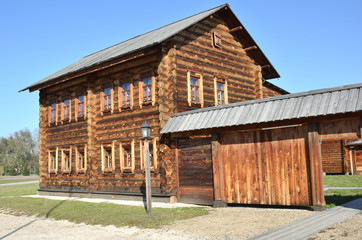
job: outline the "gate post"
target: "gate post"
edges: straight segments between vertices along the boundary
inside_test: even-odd
[[[312,205],[314,210],[317,211],[325,210],[326,208],[325,204],[324,189],[323,183],[322,164],[321,149],[318,130],[318,123],[308,123],[308,148],[309,156],[308,156],[310,168],[310,183],[312,198]]]
[[[211,140],[212,155],[213,173],[214,195],[214,200],[213,207],[227,207],[227,203],[226,203],[224,191],[225,188],[224,184],[223,167],[223,163],[220,150],[221,150],[220,143],[218,139],[218,134],[213,132]]]

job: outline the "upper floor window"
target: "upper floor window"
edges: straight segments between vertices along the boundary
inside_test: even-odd
[[[101,114],[105,113],[106,112],[113,112],[113,92],[114,92],[112,87],[106,87],[108,88],[104,88],[100,95],[101,109]]]
[[[79,96],[78,98],[78,102],[77,106],[78,106],[77,112],[77,116],[79,117],[83,117],[85,114],[85,97],[83,96]]]
[[[214,82],[215,94],[215,105],[219,105],[228,104],[228,99],[227,84],[227,80],[219,78],[215,78]]]
[[[212,33],[212,38],[213,46],[218,48],[222,48],[222,38],[220,34],[215,32]]]
[[[55,117],[57,116],[56,109],[57,111],[56,105],[57,107],[56,103],[52,103],[50,107],[50,117],[49,115],[50,119],[50,123],[52,123],[56,122],[57,118]]]
[[[143,102],[153,101],[152,100],[152,77],[150,77],[142,79],[143,87]]]
[[[130,105],[131,103],[131,92],[130,88],[131,84],[129,83],[124,83],[126,84],[122,84],[122,104],[123,106]]]
[[[69,109],[70,105],[69,107],[70,103],[69,105],[70,101],[68,100],[64,100],[63,105],[63,120],[68,120],[70,117],[70,107]]]
[[[155,77],[153,76],[149,76],[152,74],[143,74],[144,77],[142,77],[140,82],[139,83],[139,97],[140,105],[147,103],[152,103],[153,106],[155,103]]]
[[[194,104],[200,104],[202,108],[203,106],[203,80],[202,75],[198,74],[188,71],[187,76],[188,98],[188,102],[189,106],[192,106]]]
[[[111,92],[112,92],[111,88],[107,88],[105,89],[104,90],[104,110],[111,110],[111,105],[112,107],[111,103],[112,101],[111,94],[112,96]]]

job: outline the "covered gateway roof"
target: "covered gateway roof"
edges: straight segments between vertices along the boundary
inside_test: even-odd
[[[311,117],[326,116],[345,113],[362,112],[362,83],[358,84],[344,86],[285,95],[249,101],[235,103],[185,112],[172,115],[162,130],[161,134],[173,133],[198,130],[214,128],[218,128],[262,123]]]
[[[252,47],[252,50],[247,52],[251,57],[255,59],[256,63],[264,67],[263,72],[265,79],[277,78],[279,75],[249,34],[234,14],[230,9],[228,4],[223,4],[223,5],[216,7],[181,20],[170,24],[133,38],[110,47],[89,55],[57,72],[19,91],[26,91],[24,90],[34,91],[49,85],[49,81],[55,83],[63,78],[72,79],[71,74],[105,63],[120,57],[158,44],[168,39],[182,31],[190,27],[200,21],[216,13],[223,17],[230,28],[242,27],[234,33],[240,40],[245,48]]]

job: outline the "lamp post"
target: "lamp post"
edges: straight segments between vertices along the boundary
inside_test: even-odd
[[[149,152],[149,146],[148,139],[150,136],[150,127],[147,123],[147,121],[145,121],[143,125],[141,127],[142,132],[142,136],[145,140],[144,145],[145,154],[144,158],[145,160],[145,164],[146,192],[146,210],[148,215],[151,214],[152,210],[151,193],[151,184],[150,171]]]

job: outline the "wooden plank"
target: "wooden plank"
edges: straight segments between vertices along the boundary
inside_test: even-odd
[[[309,154],[310,174],[310,179],[312,199],[312,204],[314,209],[319,210],[325,209],[325,204],[324,193],[322,173],[322,161],[320,145],[319,140],[318,125],[315,123],[309,123],[308,126],[308,150]]]

